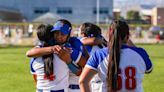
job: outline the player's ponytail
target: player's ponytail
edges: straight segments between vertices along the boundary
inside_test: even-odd
[[[129,35],[129,28],[125,22],[121,21],[115,21],[110,25],[109,32],[109,37],[110,35],[109,40],[109,60],[107,74],[107,88],[108,92],[116,92],[117,90],[117,86],[118,86],[117,82],[117,78],[119,70],[120,56],[120,52],[121,44],[123,43],[125,36]]]
[[[51,25],[46,25],[42,24],[38,27],[37,31],[37,35],[39,40],[43,42],[43,47],[47,47],[52,45],[50,42],[50,41],[52,38],[53,37],[50,31],[52,30],[53,26]],[[51,79],[53,75],[53,54],[47,54],[49,55],[45,55],[42,57],[44,62],[44,70],[45,76],[43,76],[47,79]]]

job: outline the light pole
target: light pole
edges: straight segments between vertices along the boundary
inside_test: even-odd
[[[100,0],[97,0],[96,7],[96,21],[97,25],[99,25],[99,21],[100,11]]]

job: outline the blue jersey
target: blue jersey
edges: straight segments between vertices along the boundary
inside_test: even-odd
[[[78,61],[80,59],[83,54],[83,56],[85,56],[85,52],[83,48],[83,46],[79,39],[78,39],[75,37],[71,37],[68,42],[68,43],[65,44],[66,47],[70,47],[69,46],[74,49],[76,50],[73,50],[78,52],[79,50],[81,52],[81,56],[79,56],[79,58],[77,61],[77,62],[73,62],[77,65]],[[80,92],[79,85],[78,80],[79,82],[79,76],[77,76],[70,71],[69,76],[69,85],[70,83],[69,88],[69,92]],[[74,53],[74,55],[72,52],[72,54],[73,56],[77,54],[78,53]]]
[[[79,39],[75,37],[70,37],[69,41],[68,41],[70,44],[72,48],[74,48],[79,51],[83,53],[81,54],[84,56],[86,56],[85,53],[83,46],[83,45]]]
[[[118,92],[143,92],[142,83],[142,82],[144,75],[145,72],[150,72],[152,69],[152,64],[150,60],[148,55],[144,49],[135,47],[131,47],[124,45],[123,45],[121,49],[119,71],[118,77],[119,83],[118,88]],[[102,91],[100,92],[107,92],[106,89],[106,78],[109,56],[109,50],[108,48],[104,48],[102,49],[97,51],[91,56],[87,62],[87,63],[85,67],[87,67],[96,71],[97,71],[100,77],[103,82],[102,89],[101,87]]]
[[[68,41],[67,42],[63,44],[63,46],[68,47],[74,48],[75,49],[83,53],[81,54],[84,56],[85,56],[85,52],[83,48],[83,45],[80,40],[76,37],[70,37]],[[53,45],[51,44],[55,45],[58,45],[55,40],[50,40],[50,44]]]

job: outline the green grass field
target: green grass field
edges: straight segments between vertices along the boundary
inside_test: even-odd
[[[0,92],[35,92],[35,85],[33,81],[32,77],[29,71],[29,61],[30,59],[25,56],[25,52],[32,47],[16,47],[2,48],[1,46],[0,51]],[[164,45],[137,45],[146,49],[154,65],[154,69],[152,73],[147,75],[146,74],[143,83],[145,92],[160,92],[164,91],[164,68],[163,70],[164,64]]]

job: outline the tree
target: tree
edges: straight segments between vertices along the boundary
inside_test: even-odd
[[[127,12],[127,19],[136,20],[142,19],[141,18],[138,11],[131,10]]]

